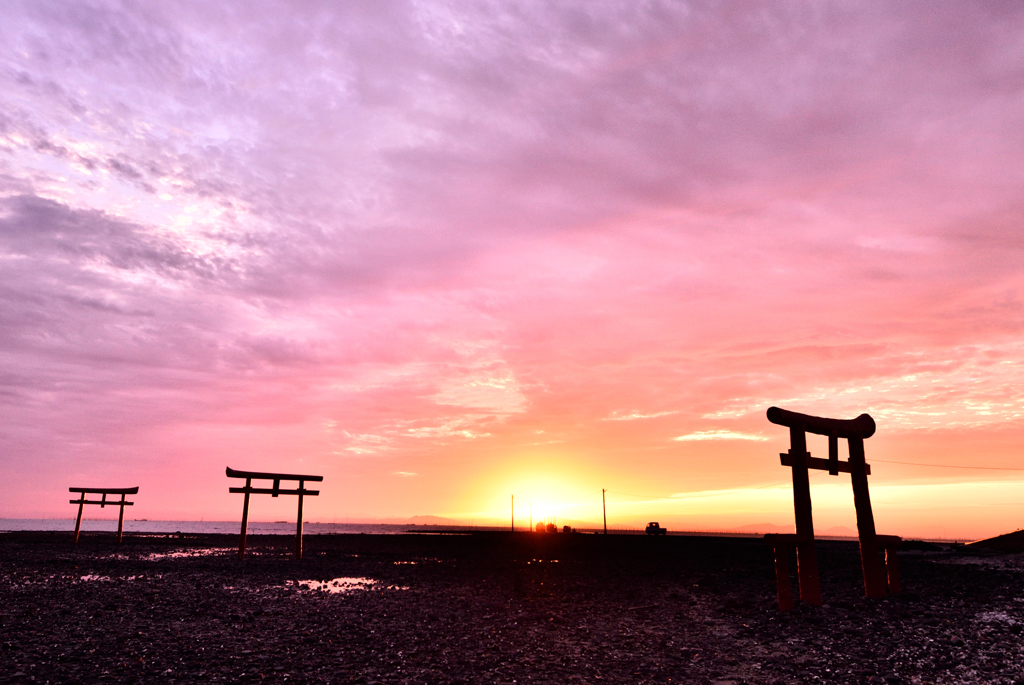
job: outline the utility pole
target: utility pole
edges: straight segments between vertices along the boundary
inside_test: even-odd
[[[529,503],[530,515],[530,532],[534,531],[533,527],[532,510],[532,502]]]
[[[511,529],[513,533],[515,529],[514,524],[514,493],[511,497]]]
[[[604,534],[607,535],[607,520],[605,500],[605,494],[606,490],[602,487],[602,504],[604,524]]]

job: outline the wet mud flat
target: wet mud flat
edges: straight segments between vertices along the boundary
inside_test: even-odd
[[[84,535],[76,548],[67,534],[11,533],[0,536],[0,682],[75,683],[122,682],[513,683],[1024,683],[1024,560],[1021,555],[925,545],[899,553],[905,593],[885,600],[863,599],[857,543],[821,541],[817,544],[825,607],[778,612],[771,554],[761,540],[711,537],[505,533],[462,535],[330,535],[306,537],[303,561],[292,559],[292,538],[251,536],[245,562],[236,560],[234,536],[129,536],[118,546],[109,534]]]

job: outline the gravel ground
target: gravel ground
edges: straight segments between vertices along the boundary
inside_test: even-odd
[[[84,535],[76,549],[67,534],[15,533],[0,535],[0,682],[159,682],[498,683],[1024,683],[1024,558],[1017,554],[913,544],[899,556],[905,593],[885,600],[863,599],[856,543],[818,542],[825,607],[812,608],[800,603],[789,614],[777,611],[770,552],[760,540],[710,537],[504,533],[464,535],[308,536],[304,561],[290,559],[290,537],[250,537],[250,553],[242,563],[233,556],[237,538],[226,536],[131,536],[119,547],[109,534]]]

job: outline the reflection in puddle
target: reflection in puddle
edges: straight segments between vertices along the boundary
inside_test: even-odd
[[[195,549],[181,549],[168,552],[152,553],[143,556],[142,559],[151,561],[165,559],[192,558],[217,555],[221,555],[227,553],[233,553],[237,551],[235,548],[197,548]]]
[[[129,581],[133,581],[137,579],[145,579],[146,575],[137,575],[116,577],[112,579],[110,576],[98,575],[84,575],[79,577],[79,581],[92,582],[111,582],[112,580]],[[162,576],[149,576],[152,578],[158,579]]]
[[[16,580],[12,578],[12,588],[27,587],[33,585],[47,584],[51,581],[53,581],[56,576],[53,574],[43,577],[27,577]]]
[[[34,585],[43,585],[58,584],[68,582],[74,583],[85,582],[119,582],[152,579],[157,580],[162,579],[162,574],[148,575],[143,574],[127,576],[116,576],[93,574],[79,575],[58,575],[53,574],[42,577],[20,579],[20,581],[12,583],[11,588],[28,587]]]
[[[425,557],[414,560],[410,560],[396,561],[392,563],[395,565],[415,565],[427,563],[442,563],[442,559],[438,558],[430,557]]]
[[[126,561],[134,559],[145,561],[153,561],[165,559],[192,558],[220,555],[227,553],[233,553],[237,552],[237,548],[184,548],[163,552],[155,552],[144,554],[134,557],[124,553],[112,553],[99,555],[100,558],[109,560]]]
[[[331,594],[343,594],[361,590],[408,590],[408,587],[400,586],[383,585],[371,578],[357,577],[340,577],[325,581],[313,580],[285,581],[286,587],[291,586],[301,590],[307,590],[317,592],[325,592]]]
[[[327,581],[309,580],[287,581],[285,585],[296,585],[303,589],[309,590],[326,592],[332,594],[341,594],[359,590],[367,590],[377,582],[370,578],[354,577],[339,577]]]

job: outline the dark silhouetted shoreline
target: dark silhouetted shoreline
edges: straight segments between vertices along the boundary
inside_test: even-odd
[[[771,553],[759,539],[669,536],[497,533],[461,535],[320,535],[307,538],[304,560],[294,561],[292,540],[284,536],[250,536],[245,562],[237,561],[237,535],[127,535],[120,546],[105,534],[84,533],[76,549],[64,533],[9,533],[0,535],[0,592],[3,596],[0,682],[135,682],[522,683],[829,683],[904,682],[1011,683],[1022,677],[1024,605],[1016,601],[1024,572],[1021,555],[971,548],[913,544],[899,554],[905,594],[881,600],[864,599],[857,544],[843,541],[818,542],[823,608],[814,609],[799,603],[788,615],[777,611]]]

